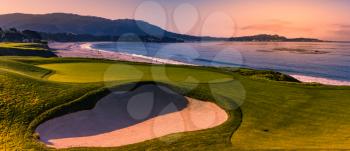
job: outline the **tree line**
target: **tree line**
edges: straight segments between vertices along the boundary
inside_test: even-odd
[[[0,27],[0,42],[33,42],[37,43],[42,42],[42,38],[41,34],[35,31],[29,30],[25,30],[21,31],[15,28],[5,29],[4,29]]]
[[[139,36],[132,34],[127,35],[123,36],[100,36],[85,34],[62,33],[48,33],[38,32],[30,30],[25,30],[21,31],[15,28],[11,28],[6,30],[1,28],[0,29],[0,42],[25,42],[44,43],[47,41],[66,42],[70,42],[103,41],[132,41],[155,42],[183,42],[183,40],[180,40],[176,38],[166,37],[167,36],[163,37],[160,38],[152,36]]]

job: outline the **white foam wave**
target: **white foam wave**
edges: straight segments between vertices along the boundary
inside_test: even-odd
[[[87,49],[90,50],[97,51],[105,53],[114,53],[122,55],[130,56],[144,59],[148,60],[152,60],[150,61],[156,63],[168,64],[183,65],[188,65],[195,66],[197,65],[182,62],[168,59],[164,59],[160,58],[147,56],[136,54],[125,53],[117,52],[108,51],[99,49],[96,49],[92,47],[93,43],[86,43],[79,46],[83,49]]]
[[[289,75],[297,79],[302,82],[309,83],[318,83],[327,85],[344,86],[350,86],[350,81],[345,81],[329,79],[325,78],[309,76],[301,75]]]

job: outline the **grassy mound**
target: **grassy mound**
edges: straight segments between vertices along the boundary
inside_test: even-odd
[[[273,71],[257,70],[247,69],[243,68],[239,69],[226,68],[226,70],[231,71],[237,73],[241,75],[250,77],[254,79],[263,79],[275,81],[280,81],[297,82],[301,82],[296,79],[288,75]]]
[[[11,59],[4,58],[0,58],[0,70],[4,70],[17,73],[20,74],[35,77],[42,77],[52,72],[51,71],[51,70],[44,69],[39,67],[24,63],[11,60]]]
[[[0,56],[32,56],[51,57],[56,57],[56,55],[51,51],[49,49],[46,44],[32,43],[0,43]]]
[[[92,108],[100,98],[109,93],[109,89],[127,89],[121,85],[134,81],[139,84],[143,81],[161,82],[183,95],[202,100],[212,101],[226,110],[230,116],[229,120],[221,126],[206,130],[169,135],[161,138],[117,148],[77,148],[68,150],[195,150],[270,149],[350,149],[348,135],[350,131],[350,94],[350,87],[342,87],[303,84],[283,74],[267,71],[263,71],[208,68],[203,67],[169,66],[152,66],[148,64],[130,63],[91,59],[79,59],[14,57],[3,59],[0,66],[0,149],[21,149],[50,150],[36,140],[33,134],[35,127],[39,124],[49,119],[69,113]],[[45,79],[39,78],[45,76],[47,72],[53,73]],[[134,74],[143,74],[141,78]],[[108,82],[104,81],[107,75]],[[151,71],[157,73],[151,75]]]
[[[345,125],[350,125],[350,111],[346,108],[350,107],[350,87],[339,87],[316,85],[288,83],[271,81],[244,79],[239,79],[247,92],[246,98],[241,107],[243,116],[243,121],[240,127],[234,134],[232,138],[233,148],[242,150],[265,149],[314,149],[318,150],[323,149],[349,149],[350,140],[347,138],[350,131],[350,127]]]
[[[99,85],[84,85],[62,84],[39,80],[35,78],[12,72],[6,71],[0,69],[0,139],[0,150],[9,149],[18,150],[22,150],[26,145],[31,143],[26,137],[27,128],[31,122],[44,112],[54,107],[67,102],[67,101],[71,101],[96,88]]]

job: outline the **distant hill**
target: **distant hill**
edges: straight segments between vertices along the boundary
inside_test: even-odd
[[[58,13],[41,15],[21,14],[14,14],[0,15],[0,27],[7,28],[16,28],[20,30],[25,30],[25,29],[49,33],[70,33],[79,34],[102,35],[110,35],[117,36],[122,35],[126,33],[133,33],[139,35],[147,35],[140,27],[144,28],[151,32],[156,34],[160,34],[164,32],[161,28],[152,25],[142,21],[138,21],[125,19],[121,20],[111,20],[97,17],[87,16],[83,16],[71,14]]]
[[[5,28],[15,28],[21,30],[31,30],[46,33],[62,34],[63,33],[74,35],[80,35],[103,36],[121,36],[125,34],[133,34],[142,37],[150,36],[154,37],[159,38],[177,39],[181,41],[200,41],[203,37],[185,35],[175,33],[167,31],[157,26],[148,23],[143,21],[127,19],[112,20],[98,17],[88,16],[83,16],[79,15],[62,13],[45,14],[41,15],[25,14],[14,13],[16,14],[12,14],[0,15],[0,27]],[[203,38],[211,38],[209,37],[205,37]]]
[[[91,16],[83,16],[74,14],[60,13],[45,14],[39,15],[14,13],[16,14],[10,14],[0,15],[0,27],[6,29],[15,28],[19,30],[28,30],[40,32],[44,40],[64,41],[62,42],[71,41],[114,41],[122,39],[124,41],[138,41],[138,40],[150,42],[174,42],[197,41],[276,41],[307,42],[321,42],[322,40],[307,38],[299,38],[291,39],[277,35],[268,35],[264,34],[252,36],[226,38],[204,37],[180,34],[168,31],[156,26],[143,21],[137,20],[126,19],[112,20],[104,18]]]
[[[235,37],[229,38],[229,41],[253,41],[260,42],[258,41],[265,42],[323,42],[322,40],[310,38],[288,38],[283,36],[275,35],[259,34],[261,35],[247,36],[239,37]]]

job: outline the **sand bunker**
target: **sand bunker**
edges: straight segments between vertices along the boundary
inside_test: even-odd
[[[199,130],[215,127],[225,122],[229,118],[226,112],[213,103],[200,101],[193,99],[184,97],[175,93],[166,87],[149,84],[141,86],[130,92],[115,92],[105,97],[97,103],[94,109],[90,110],[82,111],[70,114],[50,120],[40,125],[35,131],[40,134],[40,140],[44,142],[48,146],[56,148],[83,147],[114,147],[141,142],[174,133]]]

